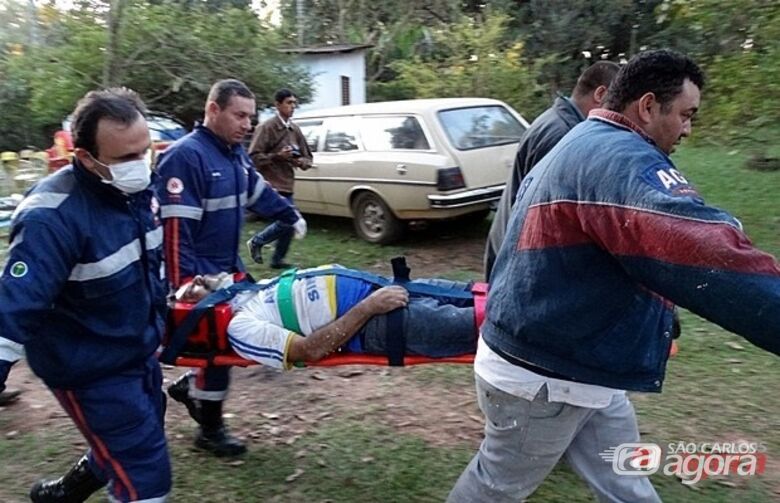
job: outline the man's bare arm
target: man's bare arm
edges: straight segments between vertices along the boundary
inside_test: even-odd
[[[379,289],[353,307],[341,317],[305,337],[295,334],[288,348],[287,359],[290,362],[305,361],[314,362],[319,360],[331,353],[347,342],[367,322],[375,315],[384,314],[407,305],[409,297],[407,291],[399,286],[390,286]]]

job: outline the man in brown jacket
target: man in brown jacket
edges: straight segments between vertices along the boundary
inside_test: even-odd
[[[300,128],[290,121],[298,103],[295,95],[288,89],[280,89],[275,96],[276,115],[258,126],[250,146],[249,153],[257,169],[269,184],[293,204],[294,180],[294,168],[306,170],[312,166],[312,154]],[[276,247],[269,266],[275,269],[285,269],[291,267],[284,260],[294,233],[292,227],[279,222],[274,222],[258,233],[247,243],[253,260],[258,263],[262,263],[262,246],[277,239]]]

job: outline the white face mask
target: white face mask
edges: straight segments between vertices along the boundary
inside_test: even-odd
[[[111,172],[112,179],[110,180],[100,178],[103,183],[111,185],[123,192],[129,194],[133,194],[144,190],[150,185],[151,177],[151,171],[148,159],[139,159],[108,165],[102,163],[93,158],[93,160],[105,167]]]

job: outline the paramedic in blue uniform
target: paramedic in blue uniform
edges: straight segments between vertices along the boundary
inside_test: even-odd
[[[257,172],[241,143],[251,127],[251,120],[256,112],[255,97],[241,81],[229,79],[216,82],[210,90],[205,107],[203,124],[168,148],[161,156],[158,166],[158,193],[161,199],[161,212],[165,230],[165,254],[169,280],[175,288],[198,274],[213,274],[221,272],[239,273],[246,270],[238,254],[245,209],[293,227],[299,236],[305,234],[306,224],[294,207],[265,182]],[[227,396],[229,383],[229,367],[214,367],[182,375],[168,390],[172,398],[186,405],[190,415],[201,425],[194,444],[219,456],[231,456],[243,454],[247,450],[242,442],[228,433],[222,418],[223,403]]]
[[[36,482],[29,495],[34,502],[80,502],[107,483],[110,501],[164,502],[171,487],[171,472],[163,425],[164,408],[161,372],[155,353],[162,341],[168,286],[164,276],[161,223],[158,214],[159,204],[149,187],[151,171],[146,157],[151,144],[143,104],[135,92],[123,88],[89,92],[78,104],[73,114],[74,163],[39,181],[16,209],[12,221],[9,256],[0,279],[0,331],[4,337],[23,345],[30,368],[45,382],[89,443],[90,450],[60,480]]]

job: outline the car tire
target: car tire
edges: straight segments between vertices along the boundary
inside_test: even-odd
[[[405,226],[393,213],[384,201],[377,195],[371,192],[361,192],[354,200],[352,205],[353,219],[355,230],[359,237],[369,242],[379,244],[389,244],[399,239],[403,234]]]

